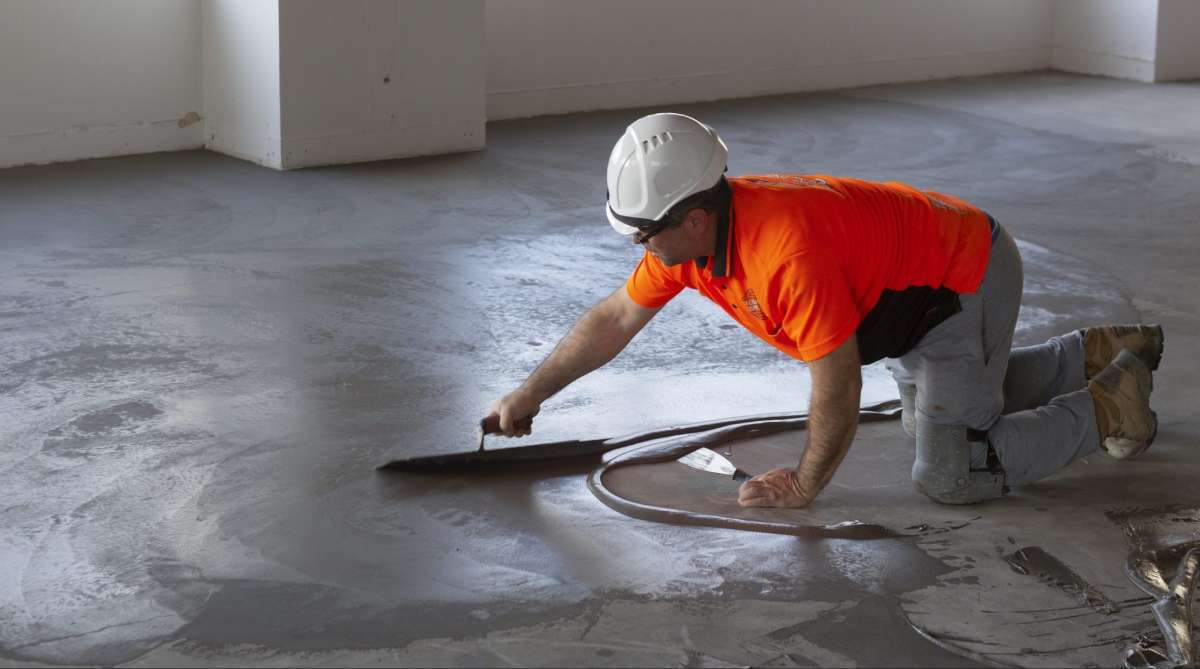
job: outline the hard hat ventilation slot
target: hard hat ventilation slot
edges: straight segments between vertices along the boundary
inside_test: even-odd
[[[658,135],[652,136],[645,140],[641,143],[644,153],[648,153],[652,150],[672,140],[672,136],[670,132],[665,132]]]

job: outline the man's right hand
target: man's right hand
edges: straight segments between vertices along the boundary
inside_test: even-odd
[[[531,420],[524,426],[518,426],[518,422],[526,418],[531,418],[539,413],[541,402],[529,392],[523,389],[518,389],[497,400],[491,407],[490,414],[500,417],[500,434],[507,437],[521,437],[531,434]]]

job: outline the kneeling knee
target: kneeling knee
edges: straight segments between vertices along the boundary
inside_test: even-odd
[[[945,504],[971,504],[1002,496],[1005,492],[1003,471],[999,469],[972,470],[971,465],[971,443],[968,438],[969,431],[965,427],[940,425],[918,418],[916,422],[917,443],[916,456],[912,471],[912,480],[917,490],[934,501]]]

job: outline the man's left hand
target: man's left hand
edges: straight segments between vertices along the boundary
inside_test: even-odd
[[[812,500],[801,484],[796,470],[792,468],[779,468],[754,477],[742,484],[739,490],[739,505],[745,507],[778,507],[799,508],[807,506]]]

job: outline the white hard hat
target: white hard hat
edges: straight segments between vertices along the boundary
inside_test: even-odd
[[[712,128],[688,116],[674,113],[657,113],[640,118],[629,126],[613,148],[607,167],[607,217],[613,228],[624,236],[655,226],[674,204],[689,196],[708,189],[717,184],[725,170],[728,152],[726,145]]]

